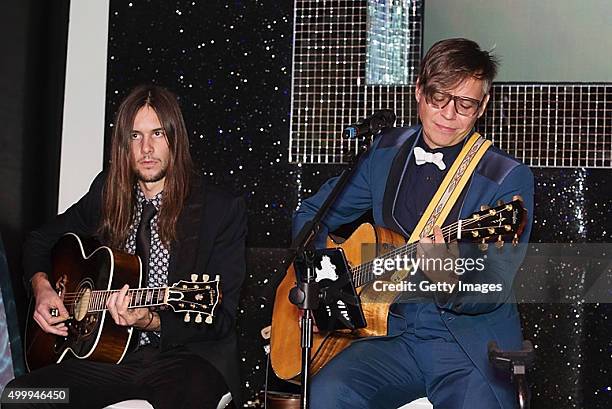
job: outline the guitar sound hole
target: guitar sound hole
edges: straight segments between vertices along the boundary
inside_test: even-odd
[[[89,304],[91,296],[91,288],[85,288],[80,291],[74,306],[74,316],[75,320],[80,321],[87,315],[88,311]]]

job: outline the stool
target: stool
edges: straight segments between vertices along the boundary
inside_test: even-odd
[[[433,409],[433,405],[429,402],[427,398],[423,397],[425,398],[420,398],[400,407],[400,408],[397,409]]]
[[[301,405],[301,398],[300,394],[287,393],[281,392],[271,391],[267,391],[267,402],[266,409],[300,409]]]
[[[115,403],[108,406],[103,409],[153,409],[153,406],[149,402],[145,400],[138,400],[128,400]],[[226,394],[222,396],[217,406],[217,409],[223,409],[227,407],[232,400],[231,393],[227,392]]]
[[[268,407],[271,409],[279,409],[300,408],[300,394],[292,394],[270,391],[268,393]],[[433,409],[432,405],[427,398],[420,398],[402,406],[397,409]]]

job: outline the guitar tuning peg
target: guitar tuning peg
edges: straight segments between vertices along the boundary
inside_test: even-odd
[[[200,313],[199,312],[196,316],[195,321],[197,323],[201,323],[202,321],[202,317]]]
[[[490,227],[488,228],[487,229],[487,230],[490,235],[494,235],[495,233],[495,228]]]
[[[480,206],[480,210],[483,211],[490,209],[490,206],[484,204]]]
[[[191,318],[190,319],[190,315],[188,311],[185,315],[184,320],[184,322],[190,322]]]
[[[518,236],[519,235],[515,234],[512,240],[512,242],[513,246],[517,246],[519,239],[518,240]]]
[[[215,275],[215,277],[214,281],[220,281],[220,275]]]
[[[512,199],[513,199],[513,201],[519,200],[517,201],[523,202],[523,200],[521,196],[519,195],[514,195]]]
[[[206,324],[212,324],[213,321],[212,316],[209,315],[205,320]]]
[[[478,246],[479,249],[484,252],[485,251],[487,251],[488,247],[488,243],[486,243],[486,239],[482,239],[482,241]]]
[[[204,282],[208,282],[209,280],[209,275],[207,274],[202,274],[202,279]]]
[[[198,278],[198,275],[196,274],[191,274],[191,280],[192,282],[196,282]]]
[[[500,199],[500,201],[499,199],[496,203],[496,206],[501,206],[505,204],[505,202],[504,201]]]
[[[495,244],[496,248],[499,249],[503,248],[504,244],[504,240],[503,242],[502,237],[501,235],[497,237],[499,238],[498,239]]]

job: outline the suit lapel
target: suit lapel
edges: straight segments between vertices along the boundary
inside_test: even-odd
[[[387,227],[399,232],[408,237],[408,234],[395,219],[394,214],[396,199],[414,147],[420,135],[420,130],[414,133],[404,142],[393,160],[388,176],[385,190],[383,198],[383,206],[382,213],[384,222]]]
[[[204,188],[202,183],[197,182],[192,185],[192,189],[177,222],[177,238],[172,247],[169,265],[169,282],[170,284],[181,279],[189,278],[192,273],[201,273],[198,269],[199,262],[198,261],[200,242],[200,228],[204,210],[204,206],[202,198]]]

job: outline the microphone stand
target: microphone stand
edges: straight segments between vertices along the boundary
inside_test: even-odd
[[[345,139],[360,139],[359,152],[355,157],[351,154],[347,168],[343,171],[340,178],[347,172],[352,172],[352,168],[357,164],[363,151],[367,151],[369,146],[366,142],[372,142],[375,136],[387,127],[391,127],[395,124],[396,116],[392,110],[384,109],[375,112],[370,116],[355,124],[348,127],[343,130],[343,135]],[[315,225],[320,223],[322,216],[314,223],[317,216],[311,221],[305,225],[290,246],[288,256],[283,264],[282,271],[286,271],[292,263],[296,256],[300,246],[302,250],[306,247],[308,241],[313,241],[319,230],[313,231],[320,228]],[[266,303],[274,297],[274,293],[285,276],[279,274],[273,277],[258,297],[262,303]],[[333,201],[328,204],[324,203],[321,209],[330,207]],[[347,184],[339,180],[336,186]],[[347,181],[350,179],[351,175],[349,175]],[[332,190],[329,195],[334,194]]]
[[[344,189],[354,174],[360,159],[367,151],[374,136],[370,134],[370,137],[361,139],[358,153],[350,158],[348,166],[341,173],[337,182],[328,196],[311,221],[306,223],[291,245],[290,251],[294,256],[294,262],[297,286],[291,290],[289,300],[304,312],[301,319],[301,346],[302,350],[301,381],[301,409],[308,409],[309,405],[310,368],[314,321],[313,316],[313,310],[317,310],[320,298],[319,285],[315,281],[314,250],[314,241],[321,228],[322,222],[330,209]]]

